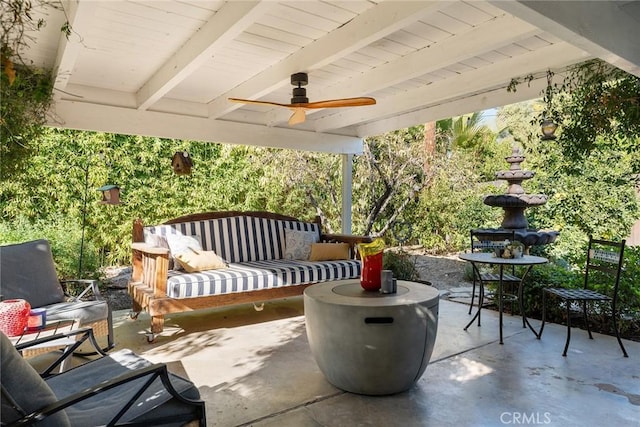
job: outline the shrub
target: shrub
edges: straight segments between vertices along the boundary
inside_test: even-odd
[[[383,257],[383,269],[393,271],[393,277],[399,280],[407,280],[411,281],[416,280],[420,277],[416,267],[415,259],[408,253],[401,249],[397,251],[391,250],[385,251]]]
[[[541,249],[546,253],[541,255],[553,259],[562,260],[570,265],[579,266],[584,266],[585,262],[585,255],[588,243],[588,236],[575,225],[569,225],[562,229],[558,238],[553,244],[537,247],[534,249]]]

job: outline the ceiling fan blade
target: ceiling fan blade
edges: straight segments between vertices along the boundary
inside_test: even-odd
[[[374,98],[366,97],[357,97],[355,98],[350,98],[330,100],[321,101],[304,104],[300,105],[306,108],[314,109],[321,108],[331,108],[348,107],[352,107],[372,105],[376,104],[376,100]]]
[[[288,123],[291,127],[297,124],[302,123],[306,120],[306,114],[304,108],[293,108],[293,113],[289,119]]]
[[[252,100],[235,98],[228,98],[228,100],[232,102],[248,104],[263,105],[275,106],[284,107],[289,107],[292,105],[288,104],[285,104],[267,101]]]

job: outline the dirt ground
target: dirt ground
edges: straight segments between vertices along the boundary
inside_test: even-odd
[[[127,290],[127,284],[131,276],[131,267],[107,267],[105,270],[105,277],[103,280],[106,286],[106,290],[102,289],[103,296],[108,302],[112,310],[123,310],[132,308],[132,302]]]
[[[420,279],[428,281],[435,287],[440,290],[448,290],[453,288],[469,286],[471,283],[464,279],[466,262],[459,259],[456,254],[438,256],[425,254],[418,251],[411,252],[414,257],[416,267],[420,275]]]
[[[421,280],[429,281],[435,287],[440,290],[445,290],[470,285],[464,279],[464,274],[465,262],[458,259],[456,255],[437,256],[424,254],[424,251],[417,249],[408,250],[412,255]],[[130,267],[109,267],[105,272],[107,288],[103,295],[109,303],[113,310],[122,310],[131,308],[131,300],[127,292],[127,283],[130,277],[131,271]]]

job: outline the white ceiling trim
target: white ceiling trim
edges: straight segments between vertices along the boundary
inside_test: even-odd
[[[575,46],[579,47],[597,57],[635,75],[640,77],[640,23],[627,14],[620,10],[620,5],[625,3],[618,1],[503,1],[489,0],[494,5],[509,13],[519,17]]]
[[[212,57],[219,48],[223,47],[239,35],[270,9],[277,4],[273,2],[251,1],[241,1],[237,2],[228,2],[202,27],[165,63],[158,70],[140,89],[136,95],[139,109],[143,110],[147,109]]]
[[[571,48],[563,43],[559,43],[543,49],[539,49],[501,62],[467,72],[451,78],[435,82],[425,87],[384,98],[384,102],[371,106],[351,109],[318,119],[313,122],[315,131],[322,132],[333,129],[338,129],[369,120],[383,119],[389,116],[423,107],[427,98],[432,105],[482,91],[493,86],[505,87],[504,78],[501,73],[504,69],[510,70],[513,78],[539,71],[534,64],[544,63],[551,68],[562,67],[588,58],[587,54],[579,49]]]
[[[286,128],[268,128],[264,126],[247,124],[144,110],[139,110],[62,100],[55,103],[53,114],[54,120],[50,121],[50,126],[61,126],[73,129],[159,137],[164,138],[193,140],[288,149],[344,154],[362,154],[362,138],[318,133]]]
[[[242,106],[228,101],[229,97],[252,99],[257,99],[290,82],[289,76],[295,72],[310,71],[315,68],[322,67],[387,35],[399,30],[411,22],[417,21],[424,15],[444,6],[446,2],[396,2],[391,1],[382,3],[358,16],[346,24],[291,55],[284,60],[260,73],[209,103],[210,118],[218,118]]]

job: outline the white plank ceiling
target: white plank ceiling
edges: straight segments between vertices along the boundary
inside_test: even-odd
[[[63,1],[64,11],[46,9],[47,27],[34,35],[34,42],[24,56],[39,65],[56,70],[56,98],[51,124],[55,126],[130,134],[343,153],[360,153],[362,138],[413,125],[538,97],[546,82],[545,70],[561,72],[568,66],[596,56],[640,76],[640,9],[638,1],[594,2],[324,0],[287,1],[155,0]],[[229,97],[289,103],[291,96],[290,74],[298,72],[309,73],[307,91],[310,101],[365,96],[377,98],[376,106],[308,110],[306,122],[290,127],[287,122],[292,112],[285,108],[229,103]],[[510,79],[530,74],[537,76],[530,86],[522,85],[515,94],[505,91]],[[58,30],[67,16],[74,32],[67,40]]]

